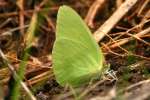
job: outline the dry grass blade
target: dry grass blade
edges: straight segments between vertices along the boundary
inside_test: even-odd
[[[14,79],[18,80],[22,87],[27,93],[31,99],[32,100],[36,100],[36,99],[32,93],[23,81],[21,81],[20,77],[19,77],[14,68],[9,62],[7,58],[5,56],[1,49],[0,50],[0,55],[2,58],[4,62],[8,67],[13,74],[14,78]]]
[[[56,29],[53,23],[51,18],[48,17],[48,15],[45,15],[45,17],[48,23],[48,27],[49,27],[53,29],[51,30],[55,32]]]
[[[123,0],[116,0],[116,4],[117,8],[119,8],[123,2]]]
[[[115,26],[117,22],[131,9],[138,0],[126,0],[116,11],[115,13],[114,11],[114,14],[101,26],[98,30],[94,32],[94,37],[97,42],[99,42],[101,39],[102,41],[102,39],[114,26],[114,24]]]
[[[39,24],[38,20],[38,16],[37,12],[35,12],[32,17],[31,21],[30,26],[26,34],[24,35],[26,35],[25,38],[25,42],[28,47],[27,48],[31,46],[33,39],[34,41],[34,35],[36,34],[34,34],[38,26],[38,22]]]
[[[146,80],[144,80],[134,84],[129,86],[123,90],[121,91],[119,91],[119,93],[127,91],[129,91],[134,88],[146,83],[150,83],[150,79]]]
[[[104,4],[105,0],[95,0],[95,1],[91,6],[85,19],[85,21],[87,24],[88,25],[93,28],[94,27],[93,22],[94,19],[97,12],[102,6]]]
[[[118,45],[122,45],[134,39],[133,37],[128,37],[130,38],[125,38],[121,40],[116,43],[112,44],[108,47],[113,48],[114,48],[118,46]],[[132,36],[136,37],[140,37],[144,35],[149,33],[150,31],[150,27]]]
[[[0,13],[0,18],[9,17],[13,17],[18,15],[18,12],[10,12],[8,13]],[[39,9],[39,11],[48,11],[46,10],[50,11],[54,11],[58,10],[58,9],[57,5],[56,7],[51,7],[44,9]],[[24,11],[24,15],[29,14],[33,14],[34,12],[34,10],[32,9],[28,10],[26,10]]]
[[[78,98],[80,99],[84,97],[84,95],[85,97],[87,93],[88,95],[88,93],[99,85],[105,82],[107,80],[103,80],[99,81],[88,88],[83,91],[79,96]]]
[[[5,35],[12,35],[13,32],[18,30],[22,28],[28,28],[29,26],[30,25],[25,25],[22,27],[17,27],[7,31],[0,34],[0,36]]]
[[[112,88],[107,94],[106,96],[97,96],[90,99],[91,100],[113,100],[116,96],[116,88]]]
[[[145,1],[138,13],[138,15],[140,15],[146,6],[149,2],[150,0],[145,0]]]
[[[20,27],[23,27],[24,25],[24,0],[17,0],[17,5],[19,8],[20,9],[19,14],[19,18],[20,22],[19,20],[20,24]],[[23,36],[24,32],[24,29],[20,29],[20,31],[22,34]]]
[[[29,84],[32,85],[37,84],[35,83],[40,83],[42,81],[50,79],[48,78],[53,78],[53,76],[54,76],[52,72],[48,71],[44,72],[34,77],[29,80],[28,81]]]

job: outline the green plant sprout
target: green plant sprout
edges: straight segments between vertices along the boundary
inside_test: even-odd
[[[57,18],[56,35],[56,41],[55,41],[52,53],[53,63],[53,68],[56,79],[56,80],[60,85],[65,86],[66,84],[76,87],[80,86],[90,81],[91,79],[99,77],[101,75],[103,67],[103,63],[104,59],[103,54],[101,51],[101,50],[96,42],[92,36],[92,35],[89,29],[79,15],[71,8],[66,6],[61,6],[58,12]]]
[[[34,36],[36,31],[38,27],[39,21],[39,14],[36,12],[35,12],[32,17],[29,27],[26,34],[26,47],[23,53],[22,57],[22,61],[20,63],[19,68],[17,72],[17,73],[19,77],[18,80],[16,77],[16,81],[13,83],[11,84],[13,84],[11,88],[12,88],[10,91],[10,99],[13,100],[18,100],[20,96],[21,92],[20,91],[20,81],[24,79],[25,69],[26,69],[27,61],[29,57],[29,55],[31,44],[35,36]]]

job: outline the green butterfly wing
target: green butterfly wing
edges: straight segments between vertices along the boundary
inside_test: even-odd
[[[94,76],[100,75],[102,69],[103,63],[103,56],[101,51],[100,50],[98,45],[95,41],[89,29],[77,13],[71,8],[66,6],[61,6],[58,12],[57,20],[56,35],[56,41],[55,41],[52,53],[53,63],[53,67],[55,76],[58,83],[63,86],[66,84],[67,84],[77,87],[75,86],[80,86],[80,85],[90,81]]]

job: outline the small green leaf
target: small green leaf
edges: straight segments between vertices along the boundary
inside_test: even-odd
[[[92,36],[92,35],[89,29],[80,17],[74,10],[69,7],[65,6],[61,6],[58,12],[57,20],[56,35],[56,40],[54,44],[52,55],[53,59],[53,67],[55,76],[58,83],[63,86],[67,84],[71,85],[75,87],[79,86],[88,82],[93,78],[94,78],[100,75],[102,71],[103,63],[103,55],[98,45]]]

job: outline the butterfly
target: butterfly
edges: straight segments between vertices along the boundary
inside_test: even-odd
[[[67,84],[68,84],[74,87],[77,87],[90,81],[92,78],[97,77],[102,73],[104,57],[102,52],[98,45],[92,36],[90,30],[79,15],[71,8],[67,6],[61,6],[59,9],[57,17],[56,34],[56,40],[55,40],[52,52],[53,65],[53,69],[56,80],[60,85],[64,86]]]

